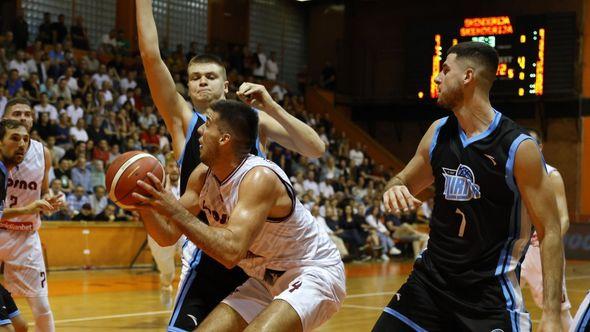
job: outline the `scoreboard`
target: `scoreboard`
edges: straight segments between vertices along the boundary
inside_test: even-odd
[[[420,98],[437,98],[437,89],[434,80],[440,71],[448,50],[452,45],[466,41],[477,41],[486,43],[497,49],[499,56],[499,65],[497,71],[497,79],[492,89],[492,95],[519,98],[543,96],[547,91],[565,94],[574,90],[574,61],[576,52],[575,29],[569,29],[570,24],[575,26],[575,21],[568,17],[557,19],[542,15],[534,16],[509,16],[472,17],[425,24],[409,33],[409,47],[416,50],[415,54],[409,54],[408,59],[407,87],[409,95]],[[425,52],[428,58],[416,53]]]

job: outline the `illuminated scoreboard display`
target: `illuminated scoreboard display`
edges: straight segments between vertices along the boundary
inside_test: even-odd
[[[415,47],[417,52],[426,52],[429,57],[410,55],[408,68],[416,68],[416,72],[408,74],[410,78],[409,85],[414,91],[407,91],[419,98],[437,98],[437,88],[434,80],[441,70],[447,51],[452,45],[466,41],[477,41],[486,43],[497,49],[499,56],[499,65],[497,71],[497,79],[492,90],[492,95],[516,98],[542,96],[547,92],[547,84],[550,83],[550,92],[573,91],[574,77],[575,31],[572,35],[573,44],[568,44],[558,39],[565,35],[564,40],[570,40],[566,20],[549,19],[545,16],[493,16],[489,17],[469,17],[452,22],[446,21],[439,24],[433,23],[422,26],[418,32],[410,33],[410,45],[416,45],[416,40],[421,40],[420,45]],[[553,65],[554,70],[547,76],[547,71]],[[416,77],[416,73],[422,73],[421,78]],[[546,55],[553,51],[548,60]],[[426,39],[430,40],[426,48]],[[550,81],[555,77],[555,82]]]

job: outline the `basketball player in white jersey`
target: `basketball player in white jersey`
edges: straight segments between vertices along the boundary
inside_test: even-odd
[[[258,117],[255,111],[245,104],[235,101],[219,101],[211,104],[205,125],[200,127],[200,149],[202,164],[192,173],[187,190],[179,201],[150,173],[155,188],[142,181],[137,184],[149,192],[150,198],[134,193],[135,197],[145,204],[141,208],[144,214],[156,211],[168,220],[159,236],[176,238],[181,231],[206,253],[229,268],[238,265],[251,277],[221,302],[198,327],[197,331],[220,331],[237,330],[258,331],[310,331],[328,320],[339,308],[345,296],[345,280],[343,264],[337,249],[326,233],[321,231],[311,214],[298,200],[288,177],[276,164],[249,153],[257,135]],[[205,212],[209,225],[198,220],[195,216],[200,210]]]
[[[539,308],[543,309],[543,285],[541,255],[539,246],[539,242],[536,232],[533,235],[522,265],[521,276],[521,280],[525,281],[529,286],[535,303]],[[557,169],[546,163],[547,174],[548,173],[552,188],[555,193],[556,201],[558,207],[562,239],[569,227],[569,217],[563,179]],[[571,304],[567,295],[565,275],[565,258],[564,265],[562,283],[562,291],[561,312],[560,314],[562,331],[569,331],[572,321],[572,317],[570,312]],[[539,147],[542,151],[543,145],[540,134],[536,130],[529,129],[529,135],[535,139],[539,145]]]
[[[54,321],[48,299],[47,282],[47,277],[40,239],[37,231],[41,225],[40,212],[53,212],[58,210],[62,203],[61,197],[40,198],[48,192],[48,173],[51,166],[51,156],[49,150],[36,140],[30,140],[30,144],[24,157],[24,161],[12,171],[8,180],[8,185],[5,215],[0,222],[0,259],[5,265],[4,271],[6,287],[13,295],[25,297],[30,307],[35,320],[36,331],[54,331]],[[3,118],[17,120],[24,124],[27,130],[31,130],[33,123],[33,112],[29,103],[26,99],[18,98],[8,102]],[[8,212],[14,213],[17,217],[8,217]]]
[[[23,161],[26,150],[29,144],[29,134],[26,128],[21,122],[13,120],[2,120],[0,123],[0,217],[15,217],[14,211],[6,213],[4,210],[7,193],[7,180],[9,176],[9,172],[17,165]],[[20,313],[10,293],[0,284],[0,331],[13,331],[22,332],[27,331],[27,324]]]
[[[147,238],[149,247],[158,269],[160,273],[161,301],[166,308],[170,307],[172,303],[172,293],[173,289],[172,284],[175,273],[175,256],[178,249],[178,243],[170,246],[161,246],[148,234]],[[173,158],[169,158],[166,162],[166,188],[170,190],[177,199],[180,198],[179,185],[179,181],[180,175],[178,166],[176,162]]]
[[[585,297],[580,305],[571,325],[571,329],[568,331],[575,332],[590,332],[590,291],[588,291]]]
[[[181,167],[180,186],[181,195],[185,189],[190,175],[200,162],[198,150],[198,129],[205,121],[204,113],[212,102],[225,99],[229,84],[223,62],[214,56],[205,55],[192,57],[187,67],[189,103],[177,92],[172,76],[160,55],[157,31],[153,13],[151,0],[136,1],[136,10],[139,48],[152,98],[171,135],[173,152]],[[175,305],[169,324],[169,331],[192,331],[227,293],[234,288],[232,282],[239,284],[248,277],[239,268],[229,271],[199,249],[193,242],[185,240],[183,235],[182,273]],[[247,83],[243,83],[238,92],[238,96],[259,110],[259,136],[261,144],[255,144],[258,149],[270,139],[285,147],[308,157],[319,158],[325,151],[324,143],[313,129],[288,113],[276,103],[262,85]],[[146,230],[151,234],[149,221],[146,225]],[[176,243],[176,239],[173,243],[159,243],[163,245]]]

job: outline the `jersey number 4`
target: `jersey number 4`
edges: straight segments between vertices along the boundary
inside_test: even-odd
[[[466,224],[466,218],[464,213],[458,208],[457,208],[455,212],[455,213],[460,215],[461,217],[461,222],[458,235],[459,237],[463,237],[464,235]]]

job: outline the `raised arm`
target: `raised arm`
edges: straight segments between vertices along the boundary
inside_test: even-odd
[[[530,140],[525,140],[519,146],[516,153],[514,169],[514,175],[520,194],[538,234],[540,244],[543,284],[543,311],[541,325],[541,331],[558,331],[560,324],[560,312],[563,258],[563,252],[558,210],[551,182],[544,168],[540,152],[534,142]]]
[[[434,182],[433,172],[430,163],[430,149],[434,134],[441,120],[437,120],[429,128],[421,140],[415,154],[403,170],[391,179],[389,181],[386,186],[386,190],[383,196],[384,205],[387,211],[398,215],[409,210],[413,210],[422,203],[414,197]]]
[[[565,188],[563,179],[561,175],[557,170],[548,175],[549,177],[552,189],[555,193],[557,206],[559,215],[560,226],[561,232],[561,237],[563,238],[569,228],[569,216],[566,197]]]
[[[270,139],[276,142],[282,146],[310,158],[320,158],[324,153],[326,148],[325,144],[320,138],[318,134],[309,126],[293,116],[286,111],[277,103],[272,98],[264,86],[262,85],[246,82],[241,85],[238,92],[240,99],[254,107],[263,111],[259,113],[259,130],[261,141],[266,143],[266,139]]]
[[[152,9],[152,0],[136,0],[136,13],[137,19],[139,48],[152,98],[159,112],[163,118],[167,128],[171,135],[173,150],[176,159],[179,159],[184,148],[185,140],[185,134],[188,128],[193,115],[192,111],[181,95],[177,92],[172,76],[161,57],[159,48],[157,31]]]

